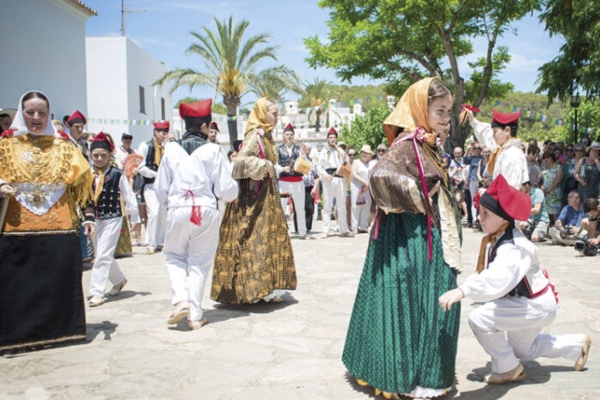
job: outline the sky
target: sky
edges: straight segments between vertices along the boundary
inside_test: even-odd
[[[296,71],[304,82],[320,78],[338,85],[342,83],[333,70],[310,68],[305,61],[309,54],[303,43],[303,38],[317,34],[323,41],[327,39],[329,10],[318,7],[316,0],[125,0],[125,8],[132,11],[125,14],[125,34],[152,56],[162,62],[170,69],[186,67],[201,68],[201,61],[198,56],[186,55],[185,51],[193,40],[190,31],[199,31],[203,25],[215,29],[215,18],[222,21],[232,15],[235,21],[246,20],[250,22],[247,34],[271,33],[272,37],[268,44],[280,46],[277,52],[277,61],[268,61],[264,66],[284,64]],[[512,59],[500,78],[513,83],[516,91],[528,92],[535,91],[539,67],[557,56],[562,43],[560,38],[550,38],[536,17],[528,17],[510,26],[511,31],[498,41],[497,45],[507,45]],[[86,20],[86,36],[121,36],[121,0],[81,0],[99,14]],[[485,55],[486,41],[474,41],[474,54],[459,60],[461,75],[468,78],[469,70],[467,63]],[[179,88],[173,95],[173,103],[186,96],[201,98],[214,96],[211,89],[195,89],[191,94],[188,88]],[[360,85],[383,83],[367,78],[356,78],[349,84]],[[243,106],[252,99],[243,97]]]

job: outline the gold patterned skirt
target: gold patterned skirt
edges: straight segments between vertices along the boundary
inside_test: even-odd
[[[132,250],[131,237],[128,223],[126,214],[122,218],[122,225],[119,237],[115,251],[114,255],[115,257],[124,256],[128,256],[132,255]]]
[[[293,253],[286,220],[281,205],[277,185],[272,183],[269,177],[262,181],[247,179],[238,180],[240,193],[237,200],[228,203],[220,230],[219,243],[215,259],[212,283],[211,298],[216,301],[228,304],[249,303],[267,296],[276,289],[295,290],[297,283]]]

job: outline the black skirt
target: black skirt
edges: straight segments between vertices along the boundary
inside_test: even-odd
[[[82,287],[82,259],[79,238],[75,232],[61,233],[56,234],[36,235],[4,235],[0,237],[0,350],[17,349],[74,341],[85,340],[86,336],[85,308]]]

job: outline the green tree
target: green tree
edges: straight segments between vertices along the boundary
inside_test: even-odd
[[[315,129],[316,134],[320,132],[320,121],[322,113],[328,108],[328,102],[332,95],[330,82],[319,78],[314,78],[312,83],[306,81],[303,96],[305,103],[300,102],[300,106],[306,106],[310,107],[309,116],[314,112],[316,116]]]
[[[275,51],[278,47],[270,46],[263,47],[272,35],[265,33],[257,34],[244,40],[244,36],[249,24],[245,19],[238,23],[233,22],[233,16],[222,22],[215,18],[216,32],[203,25],[200,32],[190,32],[196,41],[189,46],[186,53],[197,55],[203,60],[203,71],[190,68],[176,69],[168,72],[154,83],[160,85],[167,81],[171,81],[173,91],[182,86],[188,86],[191,90],[196,86],[210,86],[223,96],[223,102],[227,107],[229,135],[231,144],[237,139],[237,124],[234,118],[237,114],[237,109],[241,102],[242,96],[247,93],[248,75],[254,73],[254,68],[259,61],[269,58],[276,60]]]
[[[249,74],[248,79],[248,84],[249,92],[254,94],[259,97],[265,96],[274,101],[279,103],[283,103],[285,94],[289,92],[301,94],[303,91],[300,85],[300,79],[294,71],[283,65],[268,68],[256,73]]]
[[[473,0],[359,0],[320,0],[319,6],[331,9],[328,40],[325,44],[316,35],[303,40],[312,55],[307,60],[311,67],[323,66],[335,69],[338,76],[347,82],[358,75],[387,80],[389,93],[399,96],[408,85],[426,76],[435,76],[450,82],[455,94],[457,116],[462,103],[468,102],[478,106],[484,99],[495,76],[495,71],[504,60],[496,55],[496,42],[508,29],[510,23],[539,7],[540,0],[492,0],[481,2]],[[477,63],[481,67],[477,80],[473,81],[465,98],[464,79],[459,69],[458,59],[473,52],[471,40],[479,35],[488,38],[485,59]],[[462,145],[465,138],[460,129],[453,129],[453,143]],[[453,125],[458,128],[458,122],[456,116]],[[442,65],[448,65],[450,69],[444,69]]]
[[[540,67],[538,79],[538,93],[547,92],[548,102],[550,103],[556,99],[562,102],[568,102],[571,96],[581,89],[587,98],[592,99],[596,98],[600,93],[600,43],[598,39],[600,35],[600,3],[596,1],[546,0],[547,9],[541,14],[540,18],[546,25],[546,29],[551,36],[558,35],[565,39],[565,43],[561,48],[561,54],[549,62]]]
[[[358,150],[362,145],[366,144],[370,145],[374,150],[378,144],[387,143],[383,127],[383,123],[392,110],[388,108],[385,104],[380,103],[376,103],[365,113],[356,117],[351,123],[349,129],[344,125],[341,132],[340,140],[344,141],[348,145],[352,145]]]

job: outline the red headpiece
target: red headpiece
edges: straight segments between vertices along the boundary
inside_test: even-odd
[[[493,117],[492,122],[492,126],[496,125],[496,126],[500,125],[504,126],[509,125],[518,125],[518,121],[523,111],[519,111],[514,113],[503,113],[496,110],[492,110]]]
[[[170,122],[168,121],[157,121],[159,122],[154,122],[154,129],[157,130],[167,130],[167,132],[170,128]]]
[[[220,132],[220,130],[217,123],[214,121],[213,120],[210,124],[209,130],[210,129],[212,129],[218,131],[216,132]]]
[[[335,135],[337,139],[338,135],[338,133],[334,127],[332,127],[334,126],[330,127],[329,132],[328,130],[327,136],[331,135]]]
[[[114,149],[114,145],[113,144],[103,132],[101,132],[97,134],[92,142],[90,147],[90,151],[92,151],[97,148],[102,148],[107,150],[111,153]]]
[[[529,220],[532,205],[530,195],[519,190],[509,185],[503,175],[500,174],[495,178],[481,198],[480,203],[491,211],[505,219],[513,219],[521,221]]]
[[[286,133],[284,132],[289,131],[293,133],[294,135],[295,133],[295,132],[292,124],[290,123],[289,123],[284,127],[283,132]]]
[[[80,123],[87,124],[87,121],[84,115],[78,110],[77,110],[67,119],[67,123],[70,127],[71,126],[76,123]]]
[[[211,115],[212,98],[208,99],[189,104],[185,103],[180,103],[179,108],[180,117],[183,119],[187,117],[198,118],[202,118]]]

